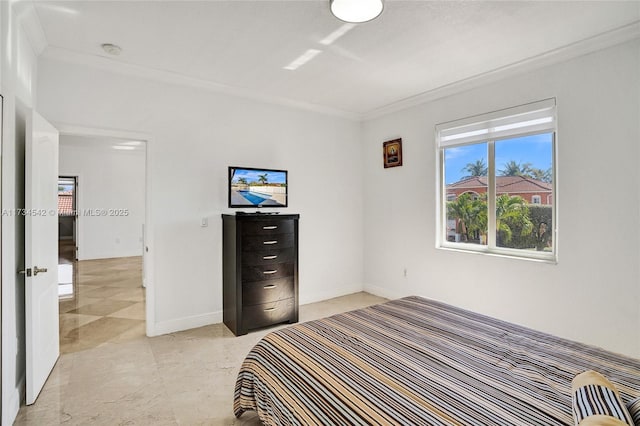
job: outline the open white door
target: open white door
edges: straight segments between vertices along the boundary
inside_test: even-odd
[[[25,254],[26,276],[25,283],[26,369],[26,403],[29,405],[34,403],[59,356],[58,277],[57,265],[58,261],[57,185],[58,175],[58,131],[35,111],[29,110],[26,119],[25,202]]]

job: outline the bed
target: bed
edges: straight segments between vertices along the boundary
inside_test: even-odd
[[[238,418],[247,410],[255,410],[264,425],[573,425],[571,383],[576,375],[586,370],[597,370],[614,383],[626,404],[640,396],[640,360],[634,359],[495,319],[428,299],[413,296],[281,329],[265,336],[248,354],[238,375],[234,397],[234,413]]]

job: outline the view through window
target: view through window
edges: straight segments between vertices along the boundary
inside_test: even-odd
[[[490,116],[450,123],[438,126],[441,190],[440,246],[477,251],[492,252],[531,258],[555,259],[554,229],[555,225],[554,147],[555,143],[555,102],[544,102],[495,113]]]

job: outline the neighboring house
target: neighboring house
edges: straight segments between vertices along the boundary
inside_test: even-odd
[[[74,216],[73,201],[73,191],[63,191],[58,193],[58,216]]]
[[[75,236],[74,217],[75,215],[73,199],[73,191],[58,191],[58,240],[74,240]]]
[[[511,196],[521,196],[528,204],[537,204],[550,205],[553,203],[552,194],[552,184],[550,183],[527,177],[521,176],[496,176],[496,195],[507,194]],[[447,186],[447,201],[453,201],[463,193],[482,194],[487,192],[487,176],[472,176]]]

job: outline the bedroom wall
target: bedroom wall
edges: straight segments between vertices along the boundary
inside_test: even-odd
[[[64,176],[77,176],[79,182],[77,194],[78,225],[78,259],[83,260],[135,256],[141,256],[143,248],[143,230],[145,207],[145,152],[143,148],[132,150],[119,150],[113,149],[114,140],[64,135],[60,137],[59,166],[59,175]],[[128,215],[101,215],[83,214],[87,209],[127,209]]]
[[[308,112],[190,87],[167,84],[41,56],[38,105],[42,114],[53,123],[65,123],[86,127],[137,132],[149,135],[148,145],[152,224],[153,282],[155,297],[153,333],[162,333],[222,321],[221,213],[233,213],[227,206],[227,166],[232,165],[288,169],[290,182],[289,208],[282,212],[300,213],[300,301],[307,303],[362,290],[362,173],[359,123],[313,112]],[[209,227],[201,227],[201,218],[208,218]]]
[[[365,122],[363,128],[364,186],[365,190],[364,241],[365,291],[392,298],[412,294],[421,295],[583,342],[593,344],[640,358],[640,276],[638,267],[640,220],[638,159],[640,134],[640,41],[631,42],[460,93]],[[436,152],[434,142],[434,126],[439,123],[552,97],[558,98],[558,166],[559,261],[553,264],[435,249]],[[384,170],[381,163],[382,141],[403,137],[404,166]]]

